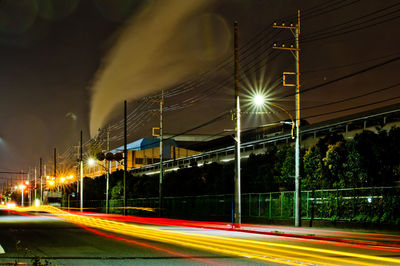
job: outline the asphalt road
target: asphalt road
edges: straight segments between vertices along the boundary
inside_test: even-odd
[[[0,210],[0,244],[5,253],[0,254],[0,265],[18,262],[32,264],[35,259],[43,264],[47,262],[51,265],[209,265],[217,264],[222,265],[290,264],[295,265],[400,265],[400,237],[384,235],[355,233],[347,236],[354,239],[310,238],[312,231],[308,231],[307,236],[297,236],[242,232],[160,224],[147,225],[136,223],[132,220],[121,220],[117,217],[112,221],[103,215],[97,217],[90,215],[69,214],[65,212],[42,213]],[[314,232],[316,235],[324,233],[322,230]],[[71,223],[77,220],[79,224]]]
[[[74,224],[63,221],[57,217],[47,216],[27,216],[8,211],[0,210],[0,244],[6,253],[0,254],[0,265],[17,262],[33,264],[33,259],[38,257],[43,265],[47,261],[52,265],[186,265],[217,264],[241,265],[256,263],[248,259],[200,251],[158,242],[112,234],[100,235],[98,231],[93,232]],[[121,239],[111,238],[116,237]]]

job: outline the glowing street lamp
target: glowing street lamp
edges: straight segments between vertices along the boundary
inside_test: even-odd
[[[102,167],[106,172],[106,206],[106,213],[108,213],[109,205],[109,164],[107,161],[107,167],[106,167],[101,164],[96,164]],[[89,166],[94,166],[98,160],[96,160],[93,158],[89,158],[87,162]]]
[[[24,189],[27,187],[23,184],[19,185],[18,187],[21,191],[21,206],[24,207]]]
[[[48,180],[47,182],[49,186],[50,187],[54,187],[55,183],[55,181],[53,180]]]
[[[91,158],[89,158],[88,161],[88,165],[90,166],[94,166],[95,164],[95,159]]]
[[[265,100],[265,96],[261,94],[256,94],[253,99],[253,103],[257,106],[261,106],[264,105]]]
[[[256,107],[261,107],[265,105],[270,105],[275,107],[281,110],[286,113],[289,117],[291,121],[292,122],[281,121],[280,123],[284,124],[288,124],[292,126],[291,131],[291,136],[293,140],[294,138],[294,131],[295,123],[293,117],[290,113],[290,112],[286,110],[286,109],[279,105],[271,102],[266,101],[266,97],[264,95],[260,94],[256,94],[253,98],[253,102]]]

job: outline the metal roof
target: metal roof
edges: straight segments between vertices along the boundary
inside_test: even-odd
[[[137,140],[128,144],[127,145],[127,150],[144,150],[159,147],[160,143],[160,139],[158,138],[144,138]],[[174,139],[164,139],[163,141],[163,145],[176,146],[178,146],[177,145]],[[122,146],[117,148],[110,151],[110,152],[115,153],[116,153],[120,152],[124,150],[124,146]]]

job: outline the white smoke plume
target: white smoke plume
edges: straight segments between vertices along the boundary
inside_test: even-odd
[[[123,28],[115,45],[110,51],[97,74],[93,84],[90,115],[90,132],[93,137],[110,117],[111,113],[119,107],[122,115],[123,101],[137,99],[176,84],[203,70],[223,54],[223,50],[215,53],[210,53],[211,46],[215,46],[210,40],[209,36],[201,36],[208,34],[210,26],[205,27],[201,25],[207,10],[211,5],[211,0],[157,0],[151,2],[133,17],[132,21]],[[229,43],[230,33],[226,34],[227,30],[224,35],[223,43]],[[220,42],[222,38],[218,37],[214,40]]]

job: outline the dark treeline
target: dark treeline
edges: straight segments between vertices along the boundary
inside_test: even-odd
[[[301,152],[302,159],[302,189],[311,190],[333,188],[337,189],[344,188],[384,186],[394,186],[400,178],[400,128],[395,127],[388,131],[381,130],[376,133],[369,131],[364,131],[351,139],[345,139],[339,134],[331,134],[319,139],[315,145]],[[265,153],[256,155],[252,154],[249,158],[242,161],[242,193],[269,192],[294,189],[294,148],[292,144],[281,144],[269,147]],[[233,193],[233,164],[207,163],[200,167],[194,166],[164,173],[163,190],[164,196],[181,196],[196,195],[229,194]],[[127,198],[153,197],[158,196],[158,189],[159,175],[148,175],[134,176],[127,174]],[[105,176],[93,179],[85,178],[85,200],[104,199],[105,187]],[[117,199],[122,198],[123,186],[123,171],[117,171],[110,176],[110,198]]]

